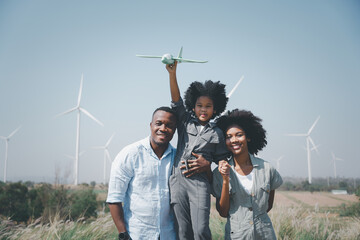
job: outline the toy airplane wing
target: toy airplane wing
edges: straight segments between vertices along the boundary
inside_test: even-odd
[[[158,56],[146,55],[136,55],[137,57],[148,58],[162,58],[162,56]]]
[[[209,61],[204,61],[194,60],[179,58],[172,58],[175,60],[179,62],[183,62],[198,63],[206,63]]]

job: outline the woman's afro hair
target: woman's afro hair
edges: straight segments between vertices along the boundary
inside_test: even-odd
[[[253,115],[252,112],[244,110],[235,109],[228,112],[217,120],[217,125],[223,132],[226,137],[226,132],[230,126],[235,125],[239,126],[245,133],[247,139],[250,139],[250,142],[248,142],[248,150],[250,154],[255,154],[266,146],[267,142],[266,137],[266,131],[263,127],[261,123],[262,120],[258,117]]]
[[[208,80],[203,83],[195,81],[191,83],[189,87],[186,91],[184,96],[185,100],[185,105],[188,111],[192,111],[195,107],[196,102],[198,98],[202,96],[206,96],[213,100],[214,108],[215,112],[212,117],[213,118],[221,114],[225,110],[228,99],[225,92],[225,85],[220,83],[219,81],[215,82],[211,81],[212,80]]]

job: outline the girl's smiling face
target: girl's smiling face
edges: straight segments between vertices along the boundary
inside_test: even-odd
[[[197,100],[195,104],[195,106],[193,110],[201,125],[206,125],[212,117],[215,112],[213,103],[212,99],[207,96],[200,96]]]

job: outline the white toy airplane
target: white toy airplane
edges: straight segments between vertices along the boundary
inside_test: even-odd
[[[176,61],[180,63],[182,62],[197,63],[205,63],[209,61],[200,61],[196,60],[184,59],[182,57],[182,50],[183,48],[181,47],[178,57],[174,57],[170,54],[164,54],[163,56],[159,56],[143,55],[136,55],[137,57],[148,58],[161,58],[161,61],[165,64],[174,64],[175,60]]]

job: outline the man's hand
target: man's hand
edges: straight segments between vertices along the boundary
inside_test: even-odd
[[[194,153],[191,154],[197,158],[193,160],[187,160],[188,166],[188,170],[186,170],[182,173],[187,176],[185,177],[190,177],[194,175],[195,174],[203,172],[211,172],[211,163],[205,159],[202,155]],[[187,166],[183,165],[179,168],[182,169],[186,169],[186,167]],[[184,160],[183,162],[182,160],[182,164],[185,164]]]

